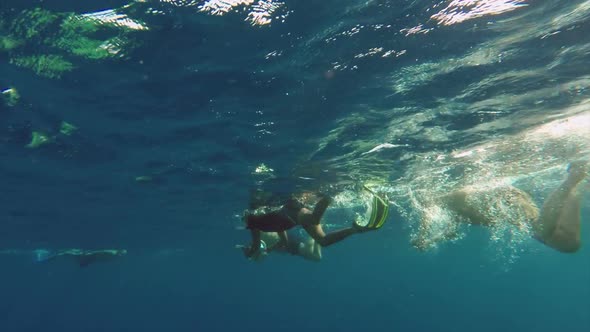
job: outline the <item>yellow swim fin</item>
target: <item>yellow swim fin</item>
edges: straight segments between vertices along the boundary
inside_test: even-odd
[[[365,226],[361,226],[367,230],[375,230],[381,228],[385,223],[387,219],[389,208],[389,206],[385,199],[381,197],[367,187],[363,185],[363,189],[369,192],[373,196],[371,206],[371,212],[370,217],[368,222]]]

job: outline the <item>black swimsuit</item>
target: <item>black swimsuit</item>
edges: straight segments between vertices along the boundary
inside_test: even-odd
[[[247,218],[247,229],[256,229],[265,232],[278,232],[285,231],[294,227],[297,225],[298,213],[304,206],[301,202],[291,197],[279,210],[261,215],[249,215]]]

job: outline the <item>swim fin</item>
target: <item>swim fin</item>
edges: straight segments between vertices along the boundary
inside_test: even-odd
[[[385,223],[387,219],[389,208],[389,206],[385,199],[384,199],[371,190],[365,186],[363,186],[363,189],[369,192],[372,196],[370,215],[367,225],[359,225],[358,223],[355,225],[364,231],[380,229]]]

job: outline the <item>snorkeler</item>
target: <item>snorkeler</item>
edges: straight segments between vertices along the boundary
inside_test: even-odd
[[[37,262],[46,262],[54,260],[60,257],[71,257],[76,261],[81,268],[86,267],[92,263],[109,261],[113,259],[127,254],[127,250],[118,250],[114,249],[106,250],[93,250],[71,249],[67,249],[65,250],[60,250],[54,253],[46,250],[37,250]]]
[[[275,232],[261,232],[261,243],[260,248],[250,259],[257,261],[261,260],[269,254],[273,252],[284,254],[288,254],[301,257],[304,259],[317,262],[321,261],[322,257],[322,247],[312,238],[307,235],[300,234],[304,231],[302,230],[293,228],[287,231],[287,246],[277,246],[280,240],[279,234]],[[244,250],[249,250],[249,246],[239,245],[235,247]]]
[[[586,178],[588,171],[588,162],[581,161],[569,164],[567,178],[545,201],[541,210],[534,203],[530,195],[519,189],[511,186],[506,186],[488,189],[475,187],[466,187],[441,197],[438,203],[458,216],[454,219],[475,225],[492,226],[502,218],[520,229],[530,230],[533,237],[549,247],[565,253],[575,253],[581,246],[580,230],[581,220],[581,195],[577,186]],[[425,213],[422,219],[417,239],[413,240],[413,245],[420,250],[425,250],[433,247],[436,242],[453,239],[456,235],[454,231],[434,236],[428,236],[433,220]],[[501,217],[498,213],[507,213]]]
[[[331,198],[325,196],[320,198],[312,211],[308,209],[295,197],[289,198],[281,208],[277,210],[260,214],[245,213],[246,228],[250,230],[252,238],[252,246],[243,248],[245,256],[250,258],[262,251],[285,251],[295,254],[299,254],[294,250],[299,248],[299,242],[297,241],[298,248],[293,247],[293,241],[290,243],[287,231],[297,226],[301,226],[314,241],[313,245],[318,245],[322,247],[326,247],[343,240],[353,234],[374,230],[381,228],[386,220],[389,206],[384,200],[366,188],[373,196],[371,215],[366,225],[361,225],[355,221],[350,227],[325,234],[321,224],[321,218],[331,202]],[[262,238],[262,233],[277,233],[278,241],[268,248]],[[309,243],[307,248],[304,244],[303,250],[307,250],[313,247]]]

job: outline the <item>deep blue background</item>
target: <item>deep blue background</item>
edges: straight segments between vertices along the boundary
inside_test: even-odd
[[[525,254],[506,272],[498,262],[490,261],[490,252],[481,248],[486,236],[477,230],[470,232],[471,237],[458,245],[445,247],[435,254],[419,254],[408,247],[402,227],[393,225],[370,238],[360,236],[324,251],[325,259],[318,265],[292,257],[270,257],[259,265],[245,261],[227,244],[234,235],[217,231],[196,236],[194,247],[167,255],[149,250],[136,250],[117,262],[80,269],[70,262],[41,266],[27,262],[23,258],[3,259],[3,326],[12,331],[88,331],[171,330],[178,331],[251,329],[297,331],[303,329],[321,330],[325,329],[387,331],[394,329],[410,329],[436,331],[499,330],[517,331],[523,329],[585,331],[590,323],[587,309],[589,270],[587,248],[575,255],[566,256],[532,243],[535,253]]]
[[[412,64],[444,61],[447,57],[458,57],[501,33],[485,29],[487,23],[517,17],[523,10],[445,27],[428,19],[438,3],[430,1],[375,1],[363,8],[364,1],[306,1],[286,1],[287,20],[267,27],[250,27],[241,11],[215,18],[188,6],[172,6],[154,1],[132,7],[161,9],[165,15],[152,16],[139,9],[129,14],[145,21],[152,30],[136,34],[137,45],[124,59],[97,61],[74,59],[77,69],[58,80],[39,77],[29,70],[9,64],[9,55],[0,52],[0,88],[15,86],[23,97],[16,108],[0,108],[0,249],[22,250],[20,254],[0,255],[0,331],[288,331],[395,331],[590,331],[590,250],[587,245],[574,255],[559,254],[530,239],[513,263],[480,227],[470,229],[467,238],[429,253],[419,253],[410,246],[408,222],[393,210],[388,224],[379,232],[360,235],[324,250],[324,259],[318,264],[287,256],[272,256],[259,264],[247,261],[233,245],[248,242],[248,233],[235,229],[257,179],[251,175],[257,165],[267,162],[281,179],[279,189],[286,190],[299,185],[296,175],[318,174],[305,163],[319,164],[346,151],[342,141],[312,156],[320,140],[336,127],[338,119],[369,109],[384,110],[408,104],[422,110],[444,102],[473,82],[492,74],[546,66],[554,60],[554,51],[572,45],[583,45],[588,36],[586,24],[579,24],[555,37],[516,45],[519,56],[499,64],[460,68],[435,78],[419,89],[403,94],[392,93],[391,76]],[[29,251],[38,248],[127,248],[130,254],[118,260],[81,269],[68,260],[35,265]],[[525,94],[537,86],[551,86],[583,74],[589,55],[580,54],[557,68],[562,76],[532,80],[529,85],[508,82],[485,89],[472,102],[507,91]],[[38,6],[57,11],[83,13],[122,6],[126,1],[75,2],[1,1],[2,14]],[[411,137],[394,143],[411,145],[404,152],[450,151],[522,128],[499,129],[488,137],[463,135],[459,141],[437,142]],[[64,120],[80,128],[75,134],[34,150],[25,148],[33,130],[55,131]],[[443,114],[429,125],[448,126],[458,132],[492,119]],[[353,57],[379,46],[408,52],[394,61]],[[395,178],[407,165],[394,150],[384,178]],[[350,164],[328,173],[313,186],[321,187],[344,178]],[[586,92],[575,95],[561,92],[558,106],[566,107],[587,96]],[[434,29],[427,34],[406,36],[399,30],[421,24]],[[380,126],[382,119],[354,129],[349,136],[361,135]],[[524,10],[560,8],[559,2],[537,1]],[[328,76],[335,62],[358,66],[359,70],[337,71]],[[582,241],[590,240],[586,195]],[[360,25],[368,27],[347,39],[340,34]],[[135,176],[153,175],[152,183],[136,183]],[[266,59],[265,54],[281,49],[281,57]],[[370,29],[373,24],[391,24],[389,29]],[[339,37],[337,42],[325,43],[327,37]],[[505,105],[512,110],[530,105]]]

